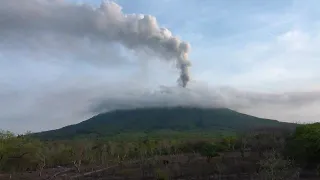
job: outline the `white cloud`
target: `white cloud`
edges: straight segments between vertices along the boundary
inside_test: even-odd
[[[246,42],[244,47],[240,48],[240,47],[225,46],[223,50],[219,52],[211,49],[211,54],[205,54],[205,56],[211,55],[213,60],[208,60],[213,67],[205,66],[202,64],[202,72],[195,75],[198,78],[205,81],[209,81],[215,76],[219,77],[218,84],[226,84],[240,88],[250,89],[265,90],[290,91],[302,90],[300,89],[303,88],[308,89],[308,86],[314,86],[320,78],[318,71],[318,66],[320,66],[320,53],[317,48],[320,44],[320,34],[301,30],[299,29],[292,29],[278,35],[268,41],[256,42],[252,41]],[[210,69],[219,69],[214,72]],[[203,71],[204,68],[208,69],[207,71]]]
[[[131,82],[125,81],[112,83],[95,79],[88,79],[85,81],[59,80],[55,83],[47,84],[40,89],[28,91],[10,91],[0,94],[2,100],[0,104],[1,113],[0,118],[8,121],[0,121],[2,127],[19,132],[30,130],[34,131],[52,129],[82,121],[95,114],[115,109],[128,108],[160,106],[178,106],[176,105],[203,107],[227,107],[241,112],[248,113],[262,117],[273,118],[285,121],[302,121],[306,122],[315,121],[319,114],[316,107],[320,105],[320,91],[300,92],[274,93],[260,93],[249,91],[242,91],[228,87],[211,87],[199,82],[192,82],[187,89],[176,87],[166,87],[164,86],[159,88],[141,84],[140,82]],[[25,124],[22,126],[17,126],[17,124]]]

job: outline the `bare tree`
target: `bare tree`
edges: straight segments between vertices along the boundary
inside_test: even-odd
[[[39,164],[38,162],[37,168],[39,172],[39,176],[41,177],[42,176],[42,172],[46,165],[46,156],[43,152],[39,152],[38,151],[37,156],[39,160]]]
[[[260,170],[259,174],[260,178],[266,178],[272,180],[289,180],[298,179],[299,177],[298,169],[296,168],[291,160],[287,160],[283,159],[279,153],[274,149],[272,149],[272,150],[264,152],[264,159],[260,160],[259,165],[260,163]]]

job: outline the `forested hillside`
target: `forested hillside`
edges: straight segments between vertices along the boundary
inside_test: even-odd
[[[218,132],[234,132],[245,131],[261,127],[294,127],[294,124],[285,123],[274,120],[264,119],[239,113],[228,109],[211,109],[183,107],[176,107],[172,108],[146,108],[127,110],[118,110],[101,114],[91,118],[78,124],[67,126],[60,129],[33,134],[33,135],[42,139],[68,139],[76,137],[108,137],[126,133],[133,134],[158,134],[158,135],[171,133],[173,134],[187,132],[189,133],[198,131],[211,133]]]

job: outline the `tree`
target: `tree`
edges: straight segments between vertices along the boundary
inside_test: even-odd
[[[216,145],[211,143],[206,143],[208,144],[203,144],[203,145],[200,150],[200,154],[201,156],[205,156],[207,158],[207,162],[210,162],[213,157],[219,156],[219,154],[217,152],[217,147]]]
[[[297,127],[295,132],[293,134],[288,140],[288,142],[286,146],[285,153],[289,156],[293,158],[298,162],[303,164],[313,166],[311,167],[316,167],[320,162],[320,123],[313,123],[315,124],[310,124]]]
[[[48,147],[44,146],[45,145],[40,145],[37,149],[35,159],[36,157],[37,164],[37,168],[39,172],[39,176],[42,176],[42,172],[45,167],[46,167],[49,156],[49,151]]]
[[[235,149],[236,139],[237,141],[236,137],[232,136],[228,136],[226,137],[225,137],[222,139],[222,143],[226,145],[228,149],[228,150],[232,150],[233,151]]]

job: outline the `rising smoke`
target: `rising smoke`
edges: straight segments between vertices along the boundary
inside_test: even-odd
[[[121,7],[114,2],[109,1],[105,1],[97,8],[92,7],[87,4],[78,5],[58,0],[0,0],[0,38],[2,41],[0,44],[0,51],[6,48],[9,49],[28,46],[27,48],[37,51],[42,48],[52,49],[57,49],[55,55],[61,54],[58,51],[66,51],[78,43],[70,44],[70,39],[84,39],[89,40],[91,44],[104,43],[104,44],[119,43],[129,49],[154,55],[170,62],[174,62],[180,73],[179,83],[185,88],[190,78],[188,69],[191,65],[188,59],[188,54],[190,50],[190,45],[176,37],[167,29],[159,26],[155,17],[149,15],[135,14],[124,14]],[[56,45],[50,42],[54,38]],[[51,40],[47,38],[52,36]]]

